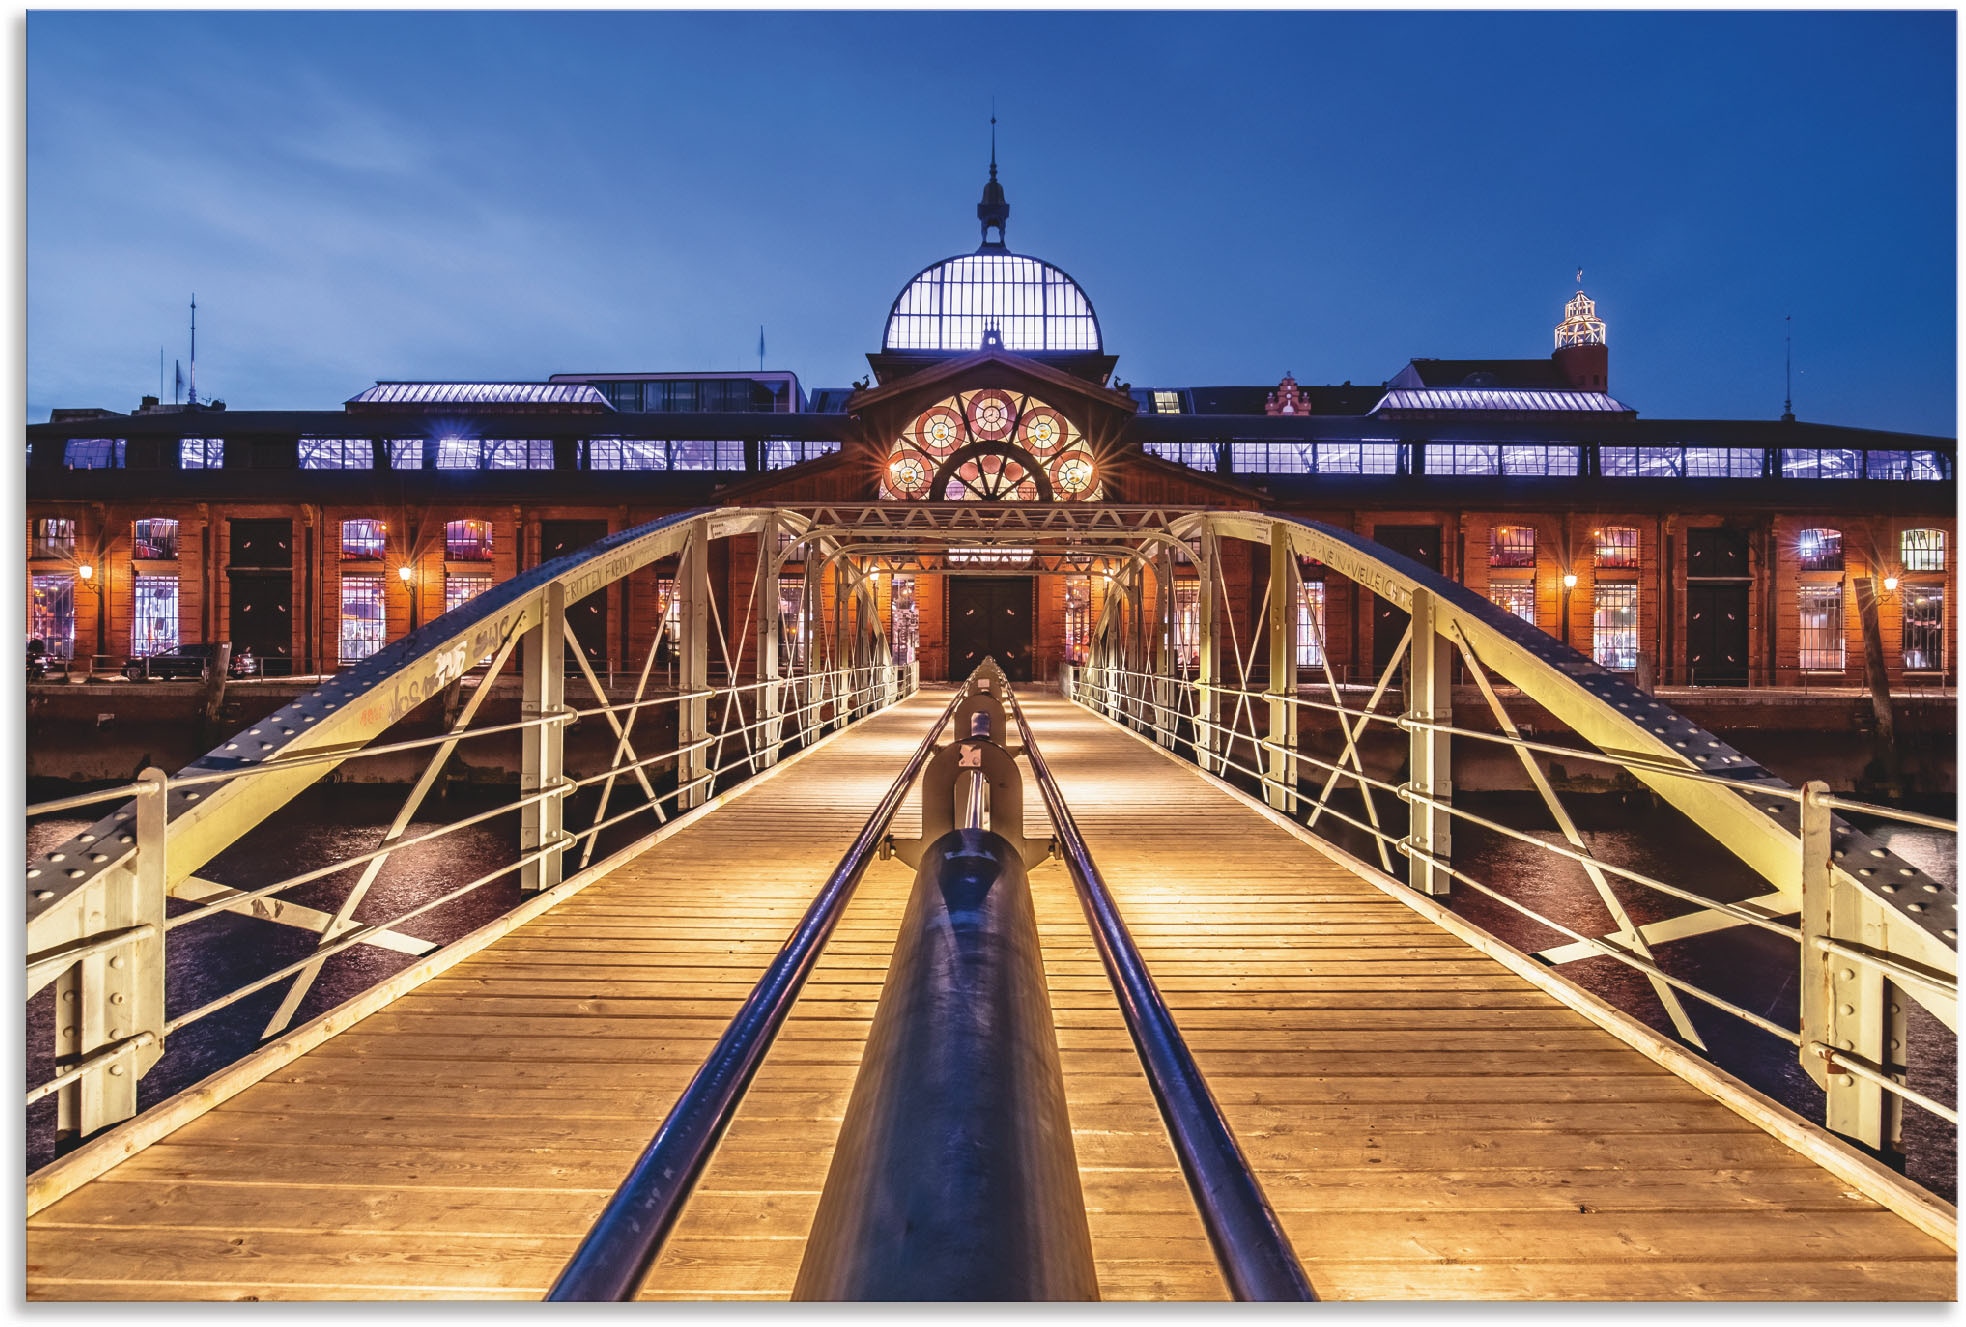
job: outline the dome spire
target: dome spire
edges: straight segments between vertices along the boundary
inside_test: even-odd
[[[1003,188],[997,179],[996,142],[996,118],[993,105],[991,119],[991,154],[988,180],[977,208],[977,215],[981,226],[983,250],[1005,250],[1005,228],[1010,211]],[[994,227],[996,238],[992,242],[991,231]]]

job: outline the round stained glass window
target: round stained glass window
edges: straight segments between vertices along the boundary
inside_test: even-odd
[[[1080,432],[1063,413],[1041,400],[1005,389],[979,389],[948,397],[919,414],[892,444],[879,487],[882,498],[909,500],[974,500],[999,501],[1096,500],[1103,494],[1095,461]]]

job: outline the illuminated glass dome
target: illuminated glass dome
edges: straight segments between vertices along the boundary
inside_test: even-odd
[[[927,268],[909,282],[892,305],[883,342],[883,350],[967,353],[983,349],[987,332],[993,331],[1003,348],[1015,352],[1101,352],[1102,346],[1098,321],[1088,297],[1070,276],[1052,264],[987,245],[975,254],[952,257]]]
[[[1103,349],[1096,315],[1083,290],[1068,274],[1050,263],[1009,252],[1003,239],[1010,209],[997,176],[993,135],[990,175],[977,210],[983,241],[976,253],[948,258],[927,268],[910,280],[893,303],[883,339],[884,352],[972,353],[990,344],[1017,353],[1099,353]]]

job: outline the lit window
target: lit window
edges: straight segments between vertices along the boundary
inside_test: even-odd
[[[806,668],[810,624],[804,614],[805,584],[802,576],[781,576],[778,585],[781,667],[800,672]],[[672,642],[679,638],[681,623],[679,598],[674,594],[674,581],[660,581],[664,620]]]
[[[1944,480],[1948,468],[1942,455],[1932,451],[1872,450],[1868,452],[1866,458],[1866,477],[1873,479],[1916,480]]]
[[[1178,667],[1183,670],[1198,667],[1200,634],[1200,588],[1198,582],[1178,580],[1175,584],[1174,621],[1174,649]]]
[[[1593,658],[1600,666],[1613,671],[1628,672],[1636,669],[1638,648],[1638,586],[1630,583],[1599,583],[1594,588],[1593,635]]]
[[[1213,443],[1181,442],[1147,442],[1142,445],[1145,452],[1187,467],[1207,471],[1214,471],[1217,467],[1217,445]]]
[[[668,468],[665,444],[659,441],[606,438],[596,438],[587,441],[587,469],[595,471],[660,471]]]
[[[659,617],[671,649],[675,648],[680,639],[682,622],[681,615],[681,604],[674,578],[658,578],[657,583]],[[781,578],[780,586],[782,614],[786,582],[797,578]]]
[[[76,521],[68,518],[42,518],[34,522],[33,558],[65,558],[74,556],[76,541]]]
[[[1427,445],[1426,454],[1429,471],[1433,473],[1460,475],[1495,475],[1500,473],[1500,448],[1494,444],[1457,443],[1439,444]]]
[[[447,575],[445,579],[444,612],[450,612],[490,589],[494,581],[488,576],[469,576]]]
[[[1598,568],[1635,568],[1639,566],[1638,530],[1634,527],[1613,527],[1601,528],[1594,533],[1594,562]]]
[[[179,442],[179,468],[186,470],[223,468],[224,440],[217,438],[182,438]]]
[[[66,660],[73,657],[75,626],[74,602],[75,578],[70,575],[37,574],[32,577],[30,627],[32,637],[43,641],[49,658]]]
[[[1529,526],[1495,526],[1490,528],[1489,566],[1496,568],[1534,568],[1536,564],[1535,529]]]
[[[1830,528],[1811,528],[1800,531],[1798,538],[1799,569],[1803,571],[1841,571],[1844,567],[1841,530]]]
[[[1784,449],[1782,453],[1782,475],[1787,478],[1852,479],[1861,476],[1860,455],[1857,451],[1848,449]]]
[[[157,576],[139,575],[134,578],[134,614],[132,626],[132,655],[144,657],[174,648],[179,644],[179,582],[177,576]]]
[[[1638,448],[1625,446],[1604,446],[1599,448],[1599,472],[1608,477],[1636,477]]]
[[[1006,253],[980,253],[952,258],[927,269],[909,283],[894,303],[883,339],[883,349],[972,352],[983,348],[986,332],[995,333],[1004,349],[1015,352],[1097,351],[1101,348],[1098,323],[1082,290],[1062,270],[1035,259]]]
[[[1296,662],[1299,667],[1317,667],[1325,664],[1325,583],[1321,580],[1306,580],[1299,583],[1298,592],[1296,636]]]
[[[372,469],[374,464],[373,447],[368,439],[301,437],[298,446],[299,468],[305,470],[327,470]]]
[[[482,442],[483,468],[487,470],[549,470],[554,468],[554,446],[549,440],[489,439]]]
[[[1937,586],[1914,586],[1905,588],[1903,602],[1903,657],[1905,669],[1912,671],[1941,671],[1945,670],[1944,629],[1944,589]]]
[[[1579,447],[1572,445],[1529,445],[1507,444],[1501,447],[1501,473],[1514,476],[1574,476],[1578,470]]]
[[[1804,671],[1843,671],[1845,667],[1845,650],[1843,604],[1843,588],[1840,582],[1835,584],[1813,584],[1798,587],[1798,603],[1801,634],[1799,664]]]
[[[453,438],[438,438],[435,444],[435,469],[479,470],[482,452],[479,441],[475,439]]]
[[[1762,476],[1764,452],[1758,448],[1689,447],[1684,452],[1684,474],[1692,478],[1757,478]]]
[[[1912,529],[1901,532],[1901,556],[1904,570],[1910,572],[1935,572],[1945,570],[1945,531],[1937,529]]]
[[[911,576],[896,576],[892,578],[890,643],[893,660],[897,665],[905,666],[915,661],[919,651],[919,613],[917,603],[915,578]]]
[[[344,575],[341,580],[339,660],[344,663],[358,662],[382,649],[386,635],[386,613],[384,597],[384,579],[380,576]]]
[[[745,469],[744,446],[742,440],[678,440],[670,443],[670,469],[681,471],[740,472]]]
[[[886,500],[1016,501],[1098,499],[1104,491],[1095,464],[1076,426],[1059,411],[1035,397],[998,389],[981,389],[945,398],[918,415],[890,445],[878,494]]]
[[[361,518],[345,520],[341,523],[341,556],[345,559],[378,559],[384,556],[386,528],[382,522],[374,519]]]
[[[1640,447],[1635,449],[1636,457],[1635,476],[1642,478],[1680,478],[1685,476],[1684,448],[1676,446],[1662,447]]]
[[[1497,606],[1527,622],[1532,626],[1537,625],[1535,585],[1528,581],[1513,581],[1495,582],[1491,581],[1489,589],[1489,598]]]
[[[766,439],[761,442],[761,466],[765,469],[776,469],[802,463],[839,450],[841,445],[835,440],[811,439]]]
[[[1165,415],[1177,415],[1182,413],[1178,391],[1157,389],[1152,392],[1152,398],[1154,413]]]
[[[137,520],[134,524],[132,556],[137,559],[156,560],[175,560],[178,556],[179,523],[176,519],[152,518]]]
[[[1083,665],[1089,659],[1089,644],[1092,625],[1091,612],[1092,605],[1090,576],[1066,576],[1064,584],[1064,645],[1066,660],[1074,665]]]
[[[390,465],[392,470],[418,470],[424,468],[424,439],[393,439],[389,441]]]
[[[124,439],[105,439],[68,439],[65,445],[65,463],[68,468],[86,470],[124,467]]]
[[[445,555],[447,560],[462,561],[489,561],[493,551],[492,527],[488,521],[467,519],[447,522],[445,528]]]

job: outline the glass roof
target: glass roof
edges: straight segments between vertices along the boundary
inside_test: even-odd
[[[1401,388],[1388,391],[1373,412],[1420,410],[1549,412],[1631,413],[1630,408],[1601,392],[1492,388],[1440,388],[1412,389]]]
[[[607,398],[595,387],[584,384],[442,382],[380,382],[350,400],[347,404],[420,404],[443,403],[468,404],[507,404],[511,403],[608,406]]]
[[[982,349],[987,330],[995,330],[1006,350],[1017,352],[1099,352],[1102,348],[1099,326],[1090,302],[1076,282],[1062,270],[1041,260],[1003,252],[987,252],[950,258],[927,268],[907,284],[893,305],[883,338],[884,351],[937,351],[965,353]]]

